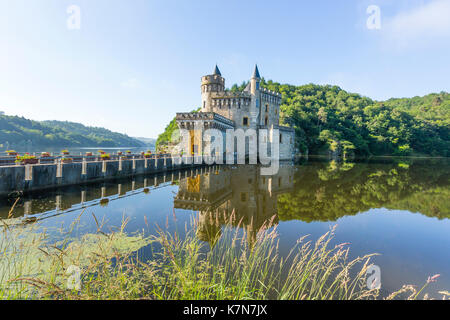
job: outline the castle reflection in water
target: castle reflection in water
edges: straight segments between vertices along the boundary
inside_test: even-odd
[[[175,208],[199,211],[199,226],[197,235],[202,241],[206,241],[213,245],[221,235],[222,226],[229,224],[236,227],[242,227],[246,229],[249,244],[255,241],[257,232],[263,227],[271,227],[278,224],[277,203],[278,196],[291,190],[294,185],[294,165],[282,165],[276,175],[270,176],[264,176],[260,174],[260,167],[249,165],[240,165],[238,166],[224,166],[215,171],[187,178],[180,181],[178,192],[174,200]]]
[[[273,176],[260,176],[260,167],[248,165],[201,167],[149,176],[138,176],[134,178],[87,185],[80,185],[21,196],[11,216],[10,212],[16,197],[0,198],[0,220],[14,224],[44,220],[51,222],[54,216],[68,217],[67,212],[77,212],[87,208],[93,212],[107,213],[112,219],[115,213],[132,212],[143,219],[145,215],[161,220],[153,222],[162,223],[175,207],[179,213],[188,217],[189,213],[179,211],[192,210],[199,213],[200,221],[199,239],[212,243],[216,241],[224,224],[230,223],[245,228],[252,240],[263,224],[276,225],[278,221],[333,222],[344,216],[354,216],[376,208],[405,211],[443,220],[450,219],[450,195],[449,162],[445,159],[381,159],[357,163],[342,163],[314,160],[300,165],[280,164],[279,172]]]
[[[131,200],[134,195],[142,193],[150,193],[153,189],[171,185],[178,185],[178,191],[174,197],[174,208],[179,209],[199,211],[199,223],[198,238],[213,245],[220,236],[222,226],[229,223],[234,226],[239,226],[246,229],[249,242],[254,240],[258,231],[263,225],[272,226],[278,223],[277,208],[277,197],[293,188],[295,167],[290,164],[281,164],[278,174],[271,176],[261,176],[260,167],[255,165],[219,166],[204,167],[174,172],[147,177],[137,177],[131,180],[114,181],[97,184],[69,187],[21,196],[14,210],[14,218],[8,219],[10,209],[15,198],[1,199],[0,206],[0,219],[6,219],[15,224],[38,221],[51,218],[68,212],[96,206],[107,206],[111,201]]]

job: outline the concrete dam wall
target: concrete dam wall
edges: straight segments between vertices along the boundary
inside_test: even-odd
[[[15,192],[27,192],[59,187],[93,182],[119,178],[171,171],[199,166],[204,164],[202,157],[177,157],[138,159],[127,159],[99,161],[89,162],[67,163],[24,165],[4,166],[0,167],[0,196],[5,196]]]

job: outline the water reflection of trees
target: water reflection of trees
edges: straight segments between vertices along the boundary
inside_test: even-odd
[[[217,172],[189,178],[180,181],[180,188],[174,201],[175,207],[199,211],[199,238],[213,244],[220,236],[222,225],[229,224],[245,228],[250,241],[255,237],[258,230],[264,225],[271,226],[287,220],[318,221],[334,221],[343,216],[353,215],[374,208],[384,208],[410,211],[441,219],[450,217],[450,209],[449,167],[446,161],[421,160],[397,161],[392,159],[388,161],[372,161],[364,163],[348,163],[311,161],[299,166],[283,166],[276,176],[266,177],[259,175],[258,167],[254,166],[223,167]]]
[[[316,162],[308,164],[297,171],[295,177],[295,184],[292,191],[278,197],[278,215],[280,220],[289,220],[296,219],[308,222],[317,221],[334,221],[343,216],[356,214],[374,208],[384,208],[410,211],[441,219],[450,217],[450,203],[449,164],[447,160],[433,160],[388,161],[373,161],[366,163],[338,163],[334,162],[324,163]]]
[[[276,225],[279,221],[298,220],[309,222],[316,221],[334,221],[341,217],[367,211],[372,208],[383,208],[405,210],[441,219],[450,217],[450,164],[449,160],[373,160],[365,163],[349,163],[309,161],[297,166],[283,164],[275,176],[261,176],[258,165],[207,167],[151,177],[137,177],[132,180],[105,183],[91,186],[74,186],[61,190],[47,191],[43,194],[22,197],[14,210],[14,218],[47,212],[44,216],[63,213],[67,210],[76,210],[93,205],[108,205],[113,201],[121,201],[128,197],[131,207],[134,193],[151,193],[151,189],[165,183],[171,183],[179,186],[174,202],[176,208],[198,211],[200,216],[199,238],[213,244],[219,236],[223,225],[228,224],[245,228],[250,239],[254,239],[257,232],[263,225],[270,226]],[[14,199],[0,199],[0,219],[8,217]]]

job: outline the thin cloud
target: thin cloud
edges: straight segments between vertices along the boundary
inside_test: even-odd
[[[450,39],[450,0],[434,0],[406,12],[402,12],[391,18],[387,18],[382,27],[383,34],[390,43],[400,48],[404,48],[414,46],[429,46]]]
[[[138,80],[134,78],[130,78],[121,83],[121,86],[127,88],[139,88],[140,86],[140,84]]]

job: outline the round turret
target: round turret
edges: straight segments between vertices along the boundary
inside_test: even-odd
[[[216,65],[213,75],[207,75],[202,77],[201,81],[202,103],[202,111],[207,112],[211,111],[211,93],[216,92],[221,92],[225,91],[225,79],[221,75],[220,71]]]

